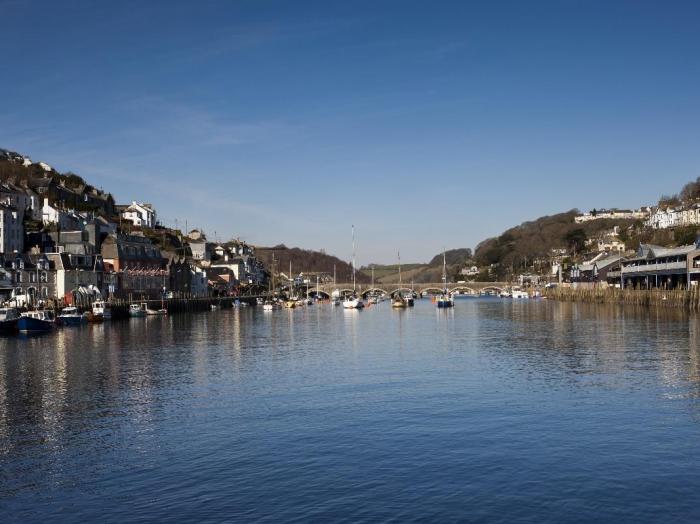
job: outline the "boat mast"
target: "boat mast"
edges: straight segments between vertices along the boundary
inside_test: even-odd
[[[447,287],[446,283],[447,279],[446,272],[446,255],[444,250],[443,252],[443,273],[442,277],[443,283],[444,293],[447,294]]]
[[[353,287],[353,294],[357,293],[356,292],[356,288],[355,265],[355,234],[354,225],[352,225],[352,265]]]
[[[400,251],[397,252],[398,258],[399,280],[399,294],[401,294],[402,282],[401,266],[400,255]]]
[[[292,297],[293,287],[292,268],[292,263],[290,258],[289,267],[289,282],[290,280],[289,289],[289,298],[291,301]]]

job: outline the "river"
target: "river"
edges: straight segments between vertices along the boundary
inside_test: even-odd
[[[388,302],[356,312],[326,305],[268,312],[253,308],[121,321],[60,330],[47,336],[0,338],[0,522],[66,522],[379,521],[588,522],[699,521],[700,507],[695,501],[700,485],[700,321],[682,312],[613,306],[483,298],[458,300],[453,310],[438,310],[425,298],[407,311],[393,311]]]

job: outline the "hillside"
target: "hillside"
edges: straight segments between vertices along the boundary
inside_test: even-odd
[[[404,282],[424,283],[429,282],[438,282],[442,281],[443,263],[443,253],[439,253],[433,257],[428,264],[402,264],[401,268],[402,278]],[[447,273],[450,280],[459,280],[458,272],[472,261],[472,251],[468,247],[445,251],[445,258],[447,265]],[[398,282],[398,264],[392,265],[374,265],[375,281],[379,283],[391,283]],[[367,276],[371,276],[371,266],[360,269]]]
[[[287,273],[291,260],[293,273],[297,274],[301,272],[325,272],[333,276],[334,265],[338,282],[350,282],[352,278],[352,265],[334,256],[317,251],[302,249],[297,247],[289,248],[284,245],[279,245],[272,247],[266,247],[256,246],[256,255],[262,260],[266,267],[271,268],[273,252],[275,258],[277,271]],[[370,283],[370,278],[358,271],[355,276],[358,283]]]
[[[624,230],[635,222],[631,220],[622,220],[602,219],[578,224],[574,222],[574,217],[579,213],[576,209],[567,212],[539,218],[533,221],[529,221],[507,230],[499,236],[482,241],[475,250],[475,261],[480,266],[498,265],[498,275],[503,276],[507,269],[517,270],[531,267],[539,260],[546,259],[554,249],[565,249],[574,254],[583,250],[585,239],[595,237],[617,226]]]

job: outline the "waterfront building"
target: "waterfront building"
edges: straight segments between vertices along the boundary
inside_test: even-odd
[[[54,263],[44,254],[33,255],[27,254],[15,254],[4,259],[4,269],[12,274],[13,291],[12,296],[14,303],[19,306],[30,306],[45,303],[50,299],[57,297],[56,278],[56,271]]]
[[[72,304],[85,305],[89,304],[102,295],[103,287],[103,264],[101,255],[87,254],[64,253],[46,253],[46,258],[51,262],[51,266],[56,272],[55,276],[56,284],[54,297],[60,299],[66,304]]]
[[[641,244],[635,257],[624,260],[622,264],[622,273],[624,287],[644,288],[661,287],[668,289],[696,285],[700,279],[700,238],[693,244],[672,248],[668,248],[647,244]],[[619,280],[621,274],[617,273],[608,274],[609,279]]]
[[[615,254],[601,253],[589,261],[573,265],[570,272],[570,279],[572,283],[592,283],[607,282],[611,272],[618,271],[619,273],[620,264],[625,259],[619,254]]]
[[[200,297],[204,297],[208,296],[208,283],[207,272],[202,268],[195,264],[183,259],[171,260],[169,267],[169,289],[175,296]]]
[[[151,242],[147,237],[137,234],[117,234],[109,234],[102,242],[101,253],[105,266],[105,272],[111,275],[104,280],[109,281],[109,292],[123,297],[131,293],[138,293],[158,299],[162,293],[163,283],[167,278],[166,265],[167,261],[162,255],[160,249]]]
[[[0,204],[0,253],[12,253],[16,252],[20,253],[24,251],[24,236],[23,213],[10,205]]]

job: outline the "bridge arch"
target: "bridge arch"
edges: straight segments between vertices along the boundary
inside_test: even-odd
[[[400,287],[402,288],[397,288],[387,293],[392,297],[397,293],[400,292],[413,293],[413,289],[406,287]]]
[[[443,293],[444,289],[440,287],[433,286],[429,286],[420,290],[420,294],[422,295],[423,293],[432,294],[439,294]]]
[[[486,286],[481,288],[479,292],[494,291],[498,293],[499,293],[503,292],[503,288],[493,285],[491,286]]]
[[[456,286],[452,288],[451,287],[451,291],[466,291],[470,294],[474,295],[478,295],[478,291],[468,286],[462,286]]]
[[[362,296],[366,298],[369,294],[378,292],[386,294],[387,292],[384,288],[373,287],[366,290],[362,292]]]

